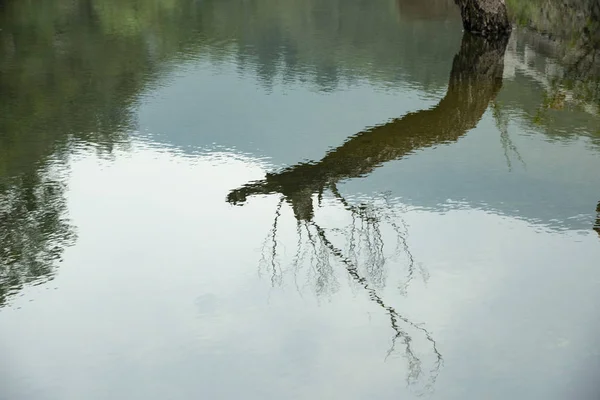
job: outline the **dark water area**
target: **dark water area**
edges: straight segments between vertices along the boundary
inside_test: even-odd
[[[552,39],[531,31],[558,13],[549,3],[507,2],[518,25],[506,41],[489,41],[463,33],[459,13],[452,0],[303,1],[289,0],[52,0],[41,2],[0,0],[0,400],[129,399],[397,399],[594,399],[598,396],[600,273],[600,106],[593,19],[582,36],[568,36],[579,17],[563,18]]]

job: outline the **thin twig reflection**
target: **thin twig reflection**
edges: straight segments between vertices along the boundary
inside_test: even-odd
[[[402,342],[408,366],[407,383],[413,385],[425,381],[424,390],[432,390],[444,360],[431,334],[425,327],[410,320],[384,301],[381,291],[386,287],[388,256],[383,232],[394,232],[396,236],[396,257],[404,252],[406,259],[406,274],[399,288],[402,294],[406,294],[419,270],[426,282],[428,275],[415,259],[408,242],[408,226],[387,199],[356,203],[348,201],[338,190],[338,183],[354,178],[364,177],[388,161],[401,159],[418,150],[457,141],[477,124],[502,85],[503,59],[507,42],[506,38],[492,41],[465,33],[459,51],[454,60],[446,95],[434,108],[411,113],[382,125],[370,128],[353,136],[339,147],[330,151],[319,161],[297,164],[276,173],[268,173],[263,180],[248,183],[230,192],[226,200],[233,204],[243,204],[249,196],[275,194],[282,196],[277,208],[274,222],[267,241],[274,247],[266,251],[273,271],[272,283],[281,282],[278,254],[277,230],[283,200],[289,205],[297,222],[296,228],[298,243],[292,266],[296,287],[300,291],[297,280],[301,265],[308,266],[311,274],[309,281],[318,296],[331,295],[339,286],[335,269],[336,263],[342,265],[350,279],[367,293],[369,299],[380,306],[390,318],[390,325],[394,332],[386,359],[395,352],[397,343]],[[326,228],[316,220],[313,198],[317,196],[317,206],[321,208],[330,206],[325,198],[325,191],[330,191],[335,203],[340,203],[350,215],[350,226]],[[435,359],[426,379],[422,359],[418,354],[410,330],[424,337]],[[502,142],[508,154],[508,148],[520,156],[507,135],[502,135]],[[338,246],[334,237],[341,233],[346,240],[346,246]]]

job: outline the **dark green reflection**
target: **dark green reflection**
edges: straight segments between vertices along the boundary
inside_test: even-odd
[[[67,209],[64,194],[65,187],[59,178],[54,178],[49,171],[37,171],[33,170],[13,178],[0,181],[0,253],[0,306],[4,306],[10,295],[16,293],[24,284],[43,281],[51,278],[56,261],[59,260],[66,246],[71,245],[75,237],[73,229],[66,218]]]
[[[130,106],[143,87],[149,67],[144,54],[140,54],[131,42],[140,42],[140,37],[110,38],[101,29],[96,9],[91,1],[50,1],[37,4],[29,2],[5,1],[0,8],[0,122],[0,269],[0,305],[4,305],[24,284],[48,280],[65,248],[75,240],[74,229],[68,222],[62,168],[67,162],[69,153],[78,145],[93,146],[102,154],[108,154],[116,144],[125,142],[132,123]]]
[[[51,0],[40,2],[7,0],[0,2],[0,155],[1,230],[3,243],[0,304],[4,304],[8,293],[28,282],[51,275],[54,262],[73,239],[72,229],[67,222],[63,183],[50,172],[55,165],[64,165],[70,153],[81,146],[92,147],[102,154],[110,154],[115,147],[127,145],[129,132],[136,128],[135,107],[140,95],[154,84],[176,62],[200,55],[218,65],[234,53],[241,69],[253,71],[266,86],[280,73],[287,79],[309,79],[324,90],[334,87],[342,80],[363,77],[382,82],[401,82],[406,77],[398,73],[397,66],[426,86],[435,88],[443,84],[434,72],[421,77],[422,70],[409,54],[389,52],[389,43],[408,36],[401,33],[395,9],[356,0],[334,1],[227,1],[161,0]],[[402,51],[415,52],[437,34],[426,27],[417,27],[422,34],[416,35]],[[444,49],[435,49],[442,60]],[[452,0],[436,0],[450,5]]]
[[[82,0],[50,0],[39,3],[8,0],[0,3],[0,136],[0,230],[2,246],[0,257],[0,306],[7,301],[7,296],[27,283],[48,278],[66,246],[74,241],[73,228],[68,224],[64,185],[57,173],[68,161],[69,154],[81,147],[92,147],[101,155],[110,154],[116,146],[127,146],[129,134],[136,124],[134,108],[140,94],[156,80],[168,60],[172,59],[190,42],[197,23],[189,12],[195,2],[179,0],[138,1]]]
[[[398,16],[394,7],[388,8],[358,0],[337,1],[276,1],[270,0],[243,2],[236,0],[213,1],[173,0],[49,0],[39,4],[25,1],[5,1],[0,8],[0,148],[0,176],[13,176],[51,154],[73,143],[90,144],[105,152],[128,140],[127,134],[136,124],[133,110],[141,93],[149,88],[174,62],[193,57],[206,57],[217,66],[234,54],[240,69],[253,72],[267,86],[280,74],[287,80],[310,80],[326,91],[343,81],[366,78],[378,82],[403,82],[408,76],[421,85],[433,88],[442,87],[445,65],[441,62],[431,62],[434,69],[425,72],[412,56],[427,46],[436,33],[424,26],[408,28],[398,24]],[[438,61],[446,59],[449,47],[433,49],[428,53]],[[401,43],[397,52],[389,52],[392,43]],[[438,5],[451,4],[452,0],[436,0]],[[411,1],[401,0],[400,5]]]
[[[358,0],[307,1],[171,0],[51,0],[40,2],[5,0],[0,3],[0,168],[3,195],[12,198],[28,189],[36,193],[47,185],[48,159],[62,159],[77,145],[92,146],[106,155],[116,146],[127,144],[128,134],[136,125],[134,109],[141,93],[151,88],[175,62],[196,57],[205,57],[215,64],[230,62],[233,55],[240,69],[253,73],[267,86],[278,77],[315,83],[320,90],[328,90],[344,82],[366,78],[373,82],[391,84],[409,81],[427,89],[437,89],[446,84],[447,68],[443,61],[453,49],[432,37],[447,33],[451,38],[458,29],[448,29],[448,24],[460,27],[460,20],[448,16],[448,11],[455,8],[452,0],[432,0],[428,2],[397,0],[387,8],[377,3]],[[229,199],[234,202],[256,193],[283,193],[300,221],[310,221],[313,214],[312,194],[335,188],[338,181],[367,174],[386,161],[400,158],[416,149],[456,140],[477,122],[500,86],[498,80],[488,78],[501,72],[493,62],[497,51],[492,44],[478,44],[474,39],[465,37],[460,52],[455,59],[447,95],[435,108],[412,114],[359,134],[318,162],[298,165],[232,192]],[[582,56],[572,77],[574,84],[596,91],[586,71],[596,53],[589,51]],[[583,48],[597,50],[593,10],[582,40]],[[50,199],[45,194],[37,202],[58,205],[60,198]],[[416,55],[424,54],[429,58],[427,69]],[[22,214],[6,211],[7,222]],[[472,63],[477,72],[464,69]]]
[[[64,165],[70,153],[81,146],[92,147],[102,154],[110,154],[116,146],[127,146],[130,132],[136,128],[135,107],[140,95],[147,90],[177,62],[197,56],[208,57],[216,66],[234,54],[241,69],[254,72],[266,86],[280,73],[287,79],[309,79],[323,90],[331,89],[342,81],[366,77],[372,81],[402,82],[407,74],[426,87],[436,88],[443,84],[439,74],[423,71],[410,55],[429,42],[436,33],[424,26],[418,26],[416,36],[403,34],[393,2],[391,8],[358,0],[330,1],[266,1],[119,0],[50,0],[39,3],[26,1],[8,0],[0,2],[0,153],[1,230],[3,243],[0,305],[6,301],[6,294],[26,283],[51,274],[54,262],[73,238],[66,214],[63,183],[50,172],[55,165]],[[408,43],[397,52],[389,52],[389,45],[398,39]],[[445,49],[432,49],[432,54],[443,59]],[[440,4],[450,5],[453,0],[435,0]]]
[[[110,35],[106,32],[96,3],[91,1],[50,1],[38,4],[8,1],[0,13],[0,114],[10,117],[0,119],[0,174],[12,175],[26,169],[53,153],[65,148],[74,141],[84,144],[92,144],[104,151],[110,151],[115,144],[126,140],[126,132],[133,126],[131,106],[143,88],[155,65],[148,58],[147,46],[141,36]],[[114,18],[123,14],[115,11]]]
[[[561,108],[564,101],[564,93],[565,89],[573,92],[573,96],[576,101],[592,102],[600,106],[600,54],[600,3],[596,0],[564,0],[560,1],[544,0],[507,0],[507,7],[517,24],[534,29],[553,40],[548,42],[538,39],[534,46],[540,48],[552,48],[552,52],[566,68],[551,78],[551,86],[545,101],[545,108]]]

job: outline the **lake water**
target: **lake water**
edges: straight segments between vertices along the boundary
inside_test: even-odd
[[[0,400],[133,399],[409,399],[593,399],[598,392],[597,375],[600,370],[600,202],[600,118],[597,103],[578,99],[566,88],[556,88],[551,77],[563,67],[525,31],[516,30],[505,48],[463,34],[460,18],[452,0],[304,0],[50,0],[42,2],[0,1]]]

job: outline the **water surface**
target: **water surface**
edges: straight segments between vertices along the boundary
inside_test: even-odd
[[[518,28],[507,43],[491,43],[464,34],[452,0],[339,1],[50,0],[45,2],[5,1],[0,5],[0,290],[0,399],[316,399],[339,398],[538,399],[594,398],[599,361],[597,304],[600,300],[600,119],[597,102],[555,82],[565,68],[551,51]]]

